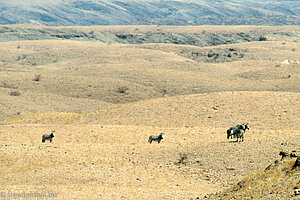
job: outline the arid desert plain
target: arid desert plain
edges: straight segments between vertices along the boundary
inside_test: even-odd
[[[300,199],[295,193],[296,188],[300,188],[300,167],[295,167],[296,158],[281,161],[280,151],[288,151],[300,155],[300,26],[193,26],[189,27],[171,26],[103,26],[52,28],[24,25],[0,26],[1,39],[0,48],[0,163],[0,198],[9,199],[9,195],[16,199],[26,199],[24,195],[34,193],[55,195],[39,199],[189,199]],[[227,138],[226,132],[229,127],[248,122],[251,128],[245,132],[243,143]],[[164,138],[159,142],[148,143],[149,136],[164,133]],[[42,143],[42,134],[49,134],[55,130],[53,141]],[[203,45],[192,45],[194,40],[188,34],[199,37]],[[51,33],[53,38],[39,39],[46,30]],[[21,31],[17,34],[31,39],[13,38],[13,31]],[[182,40],[183,35],[188,44],[179,44],[167,41]],[[31,35],[30,30],[41,35]]]

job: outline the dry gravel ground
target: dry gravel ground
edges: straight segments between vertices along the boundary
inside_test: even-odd
[[[15,124],[1,126],[1,144],[6,145],[1,147],[1,168],[2,174],[0,181],[2,191],[14,193],[31,192],[48,192],[57,194],[58,199],[187,199],[204,196],[202,195],[215,192],[232,185],[249,173],[266,167],[275,160],[279,158],[278,153],[279,149],[299,149],[300,137],[299,130],[286,131],[280,130],[275,131],[268,130],[252,129],[247,133],[243,143],[237,143],[226,140],[226,135],[223,128],[203,128],[199,127],[187,128],[160,128],[140,126],[92,125],[37,125],[31,124],[23,125]],[[41,143],[41,134],[53,129],[57,130],[53,143]],[[147,143],[148,136],[162,131],[166,133],[164,138],[160,144],[155,143],[151,144]],[[185,158],[180,161],[181,157]]]
[[[5,192],[39,192],[50,191],[62,199],[193,199],[228,188],[248,174],[265,168],[276,159],[281,158],[278,154],[279,150],[299,149],[300,140],[299,119],[299,93],[269,92],[221,92],[217,93],[172,97],[133,103],[85,114],[65,113],[47,113],[31,114],[4,121],[0,131],[0,142],[5,145],[1,147],[1,170],[3,174],[0,180],[0,184]],[[250,122],[250,131],[245,132],[245,142],[237,143],[226,139],[226,130],[228,126],[245,122]],[[41,143],[41,135],[55,129],[55,137],[53,143]],[[160,144],[147,142],[149,135],[157,135],[161,132],[165,132],[165,137]]]

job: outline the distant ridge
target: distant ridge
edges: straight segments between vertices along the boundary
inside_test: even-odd
[[[14,0],[1,0],[0,11],[0,24],[16,24],[23,23],[39,25],[56,26],[85,25],[150,25],[154,24],[163,25],[257,25],[300,25],[300,1],[296,0],[290,0],[286,1],[280,0],[267,1],[261,0],[251,0],[247,1],[239,0],[230,0],[226,1],[220,0],[185,0],[131,0],[54,0],[47,2],[40,0],[24,0],[20,1]]]

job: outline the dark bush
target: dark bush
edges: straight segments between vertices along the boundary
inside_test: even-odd
[[[126,86],[122,86],[118,88],[117,91],[122,94],[126,94],[128,90],[128,87]]]
[[[8,94],[11,96],[20,96],[21,95],[20,92],[16,91],[12,91]]]
[[[267,41],[267,37],[265,36],[260,36],[259,39],[259,41]]]

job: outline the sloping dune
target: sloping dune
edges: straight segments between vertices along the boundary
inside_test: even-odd
[[[193,95],[181,96],[162,99],[158,99],[122,105],[98,111],[99,112],[84,115],[81,121],[85,123],[109,124],[159,126],[190,126],[213,127],[225,127],[239,123],[249,122],[254,127],[274,129],[299,129],[300,101],[300,93],[276,92],[217,92],[212,93]]]
[[[236,92],[220,92],[181,96],[172,97],[149,100],[126,104],[113,106],[95,112],[85,113],[80,115],[70,114],[76,120],[70,120],[66,117],[59,117],[66,115],[58,113],[52,115],[40,113],[22,116],[5,121],[2,123],[41,123],[45,124],[49,123],[86,124],[115,125],[157,126],[170,127],[192,126],[209,127],[220,127],[224,128],[241,123],[249,122],[252,127],[264,129],[292,129],[299,130],[300,114],[300,94],[288,92],[256,92],[238,91]]]
[[[196,46],[161,44],[134,45],[114,44],[108,45],[103,43],[56,40],[29,41],[5,42],[1,43],[0,54],[2,59],[0,63],[0,102],[9,102],[2,106],[0,120],[7,119],[19,115],[35,112],[70,112],[83,113],[101,109],[112,104],[121,104],[173,96],[226,91],[268,91],[299,92],[300,84],[300,77],[299,64],[297,60],[299,56],[299,43],[271,41],[261,42],[253,42],[201,48]],[[41,75],[41,80],[33,81],[36,75]],[[19,96],[10,95],[11,92],[19,92]]]

